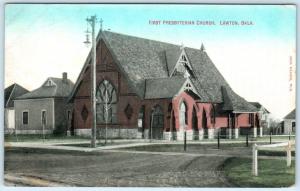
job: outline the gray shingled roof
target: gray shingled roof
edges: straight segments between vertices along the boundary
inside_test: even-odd
[[[177,77],[168,77],[173,70],[182,50],[181,51],[181,46],[157,41],[120,34],[106,31],[102,31],[98,36],[98,41],[103,38],[103,40],[110,51],[115,61],[129,83],[130,88],[142,99],[165,98],[174,96],[174,92],[178,92],[181,86],[178,85],[184,80]],[[227,96],[234,111],[242,111],[255,112],[256,108],[234,92],[210,59],[205,51],[191,48],[185,47],[185,51],[192,67],[193,71],[194,77],[191,77],[191,81],[197,90],[201,101],[206,102],[223,103],[224,99],[221,89],[222,85],[226,88]],[[79,76],[72,94],[71,97],[74,95],[81,79]],[[88,65],[88,58],[83,69],[84,70]]]
[[[24,94],[29,92],[28,90],[21,86],[15,83],[9,86],[10,87],[5,88],[4,92],[5,96],[4,105],[5,108],[12,107],[14,107],[14,103],[13,101],[15,98],[20,96]]]
[[[293,110],[289,113],[289,114],[284,117],[284,119],[296,119],[296,109],[295,109]]]
[[[270,113],[263,105],[258,102],[248,102],[257,108],[259,110],[263,107],[266,112],[269,113]]]
[[[15,99],[29,99],[44,98],[63,97],[68,97],[73,88],[74,84],[71,80],[67,79],[67,81],[65,82],[60,78],[49,77],[43,84],[41,87],[23,95]],[[52,86],[44,86],[44,85],[49,79],[53,81],[56,84]]]
[[[146,79],[145,92],[145,99],[168,98],[171,98],[178,93],[180,89],[183,85],[186,80],[186,79],[180,76],[176,76],[178,77],[170,78],[164,78],[150,79]]]

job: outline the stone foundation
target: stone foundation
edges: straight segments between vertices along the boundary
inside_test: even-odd
[[[138,131],[137,133],[137,137],[135,138],[142,139],[142,137],[143,133]]]
[[[228,130],[228,138],[231,139],[232,139],[232,128],[228,128],[227,132]]]
[[[172,139],[172,133],[170,132],[163,132],[163,138],[164,140],[168,140],[171,141]]]
[[[258,136],[263,137],[263,127],[261,127],[259,128],[260,132],[260,135]]]
[[[239,138],[239,128],[235,128],[234,131],[234,138],[237,139]]]
[[[132,139],[141,137],[141,135],[140,131],[138,135],[138,130],[136,129],[125,129],[127,128],[121,129],[117,129],[107,128],[107,133],[105,130],[105,128],[100,128],[102,129],[97,129],[97,137],[104,138],[105,138],[106,133],[107,135],[108,138],[117,138]],[[86,137],[91,137],[91,129],[75,129],[75,135]]]
[[[208,139],[214,139],[214,129],[213,128],[209,128],[208,131]]]
[[[53,130],[51,130],[47,129],[49,130],[44,130],[44,133],[43,130],[16,130],[12,133],[15,134],[13,133],[20,134],[44,134],[42,133],[47,134],[52,134],[53,132]]]
[[[256,138],[257,136],[257,128],[255,126],[253,129],[253,137]]]
[[[201,127],[201,129],[199,129],[199,140],[203,140],[204,138],[204,131]]]
[[[193,131],[191,130],[187,130],[186,133],[186,140],[193,140]],[[175,140],[184,140],[184,131],[177,131],[177,139]]]

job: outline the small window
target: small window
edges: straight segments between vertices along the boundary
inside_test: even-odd
[[[133,109],[130,104],[127,104],[127,105],[124,111],[128,120],[130,120],[132,116],[133,112]]]
[[[44,111],[46,110],[42,111],[41,120],[42,125],[46,125],[46,120],[47,122],[46,115],[46,111]]]
[[[67,120],[70,120],[71,111],[69,109],[67,112]]]
[[[249,113],[249,124],[252,125],[253,125],[253,114],[251,113]]]
[[[28,111],[26,111],[22,113],[22,121],[23,125],[28,125],[28,120],[29,114],[28,116]]]

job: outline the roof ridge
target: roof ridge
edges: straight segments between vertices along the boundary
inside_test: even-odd
[[[14,82],[13,87],[11,91],[8,99],[6,103],[5,102],[5,106],[6,108],[8,104],[12,94],[13,94],[13,92],[16,86],[16,82],[15,84]]]
[[[169,42],[156,40],[151,39],[143,37],[130,35],[128,34],[121,33],[108,31],[106,30],[105,30],[101,32],[105,35],[104,33],[110,33],[122,36],[126,36],[127,37],[139,39],[144,40],[150,41],[158,43],[163,43],[168,45],[172,45],[178,47],[180,50],[181,45]],[[194,48],[187,46],[186,46],[183,48],[187,48],[195,50],[201,51],[200,49]],[[164,49],[167,50],[171,50],[171,48],[169,49]],[[101,33],[100,31],[99,34]],[[100,38],[100,35],[99,36]]]

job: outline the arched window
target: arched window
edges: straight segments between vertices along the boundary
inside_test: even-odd
[[[182,127],[184,128],[187,123],[187,108],[185,102],[182,102],[180,105],[180,125],[182,129]]]
[[[117,100],[116,91],[114,87],[109,81],[105,80],[103,80],[100,84],[97,89],[96,96],[97,119],[97,124],[110,123],[116,123],[117,121],[117,114],[116,116],[117,108]]]

